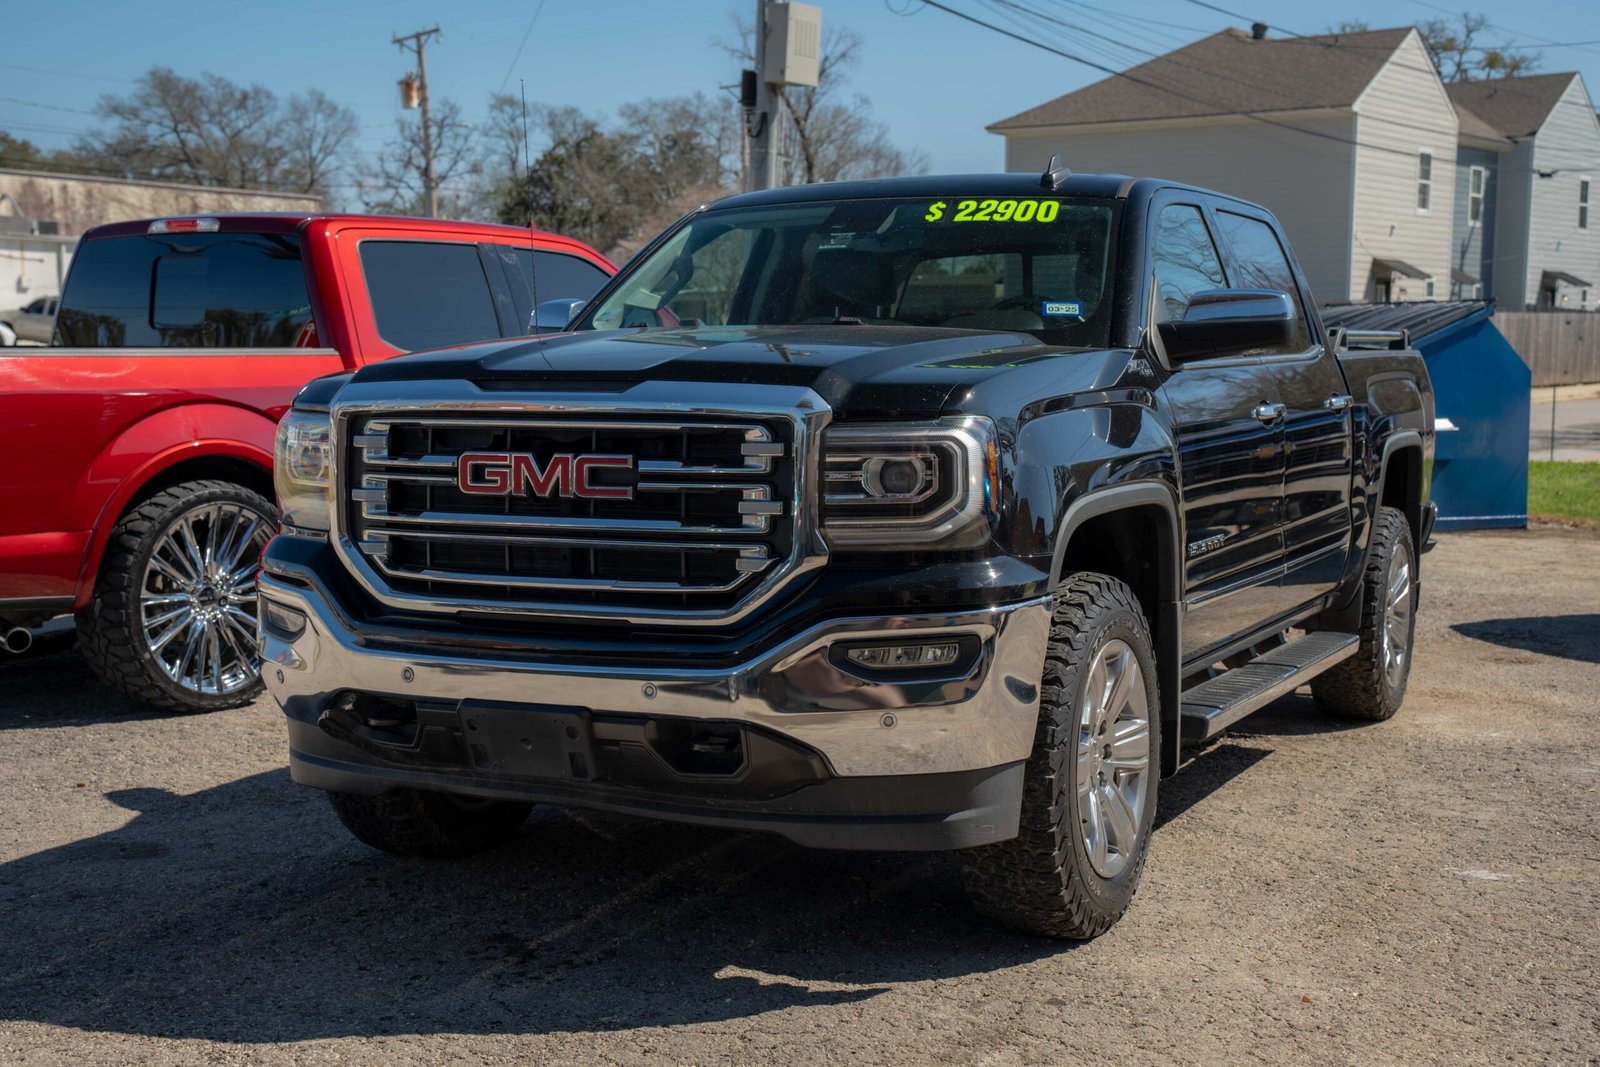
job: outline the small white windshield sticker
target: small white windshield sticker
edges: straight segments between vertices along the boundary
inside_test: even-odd
[[[1045,301],[1043,304],[1042,315],[1046,317],[1082,317],[1082,303],[1077,301]]]

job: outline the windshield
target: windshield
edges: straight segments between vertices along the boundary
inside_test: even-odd
[[[1027,197],[994,199],[935,198],[871,199],[714,210],[694,216],[633,266],[575,327],[579,329],[673,326],[844,324],[898,325],[1029,332],[1051,345],[1104,346],[1109,338],[1109,273],[1117,205],[1114,201]]]

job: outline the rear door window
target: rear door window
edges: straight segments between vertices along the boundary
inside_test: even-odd
[[[1231,249],[1236,275],[1235,285],[1244,288],[1264,288],[1285,291],[1293,299],[1297,312],[1297,332],[1290,344],[1276,349],[1276,353],[1305,352],[1311,344],[1306,312],[1286,253],[1271,226],[1261,220],[1227,211],[1217,211],[1217,218],[1222,237]]]
[[[500,338],[501,326],[488,279],[476,245],[439,242],[368,240],[360,243],[360,257],[378,331],[383,340],[406,352]]]
[[[313,320],[298,237],[283,234],[215,233],[123,236],[86,241],[77,249],[57,317],[54,344],[84,347],[184,347],[271,348],[292,346]]]

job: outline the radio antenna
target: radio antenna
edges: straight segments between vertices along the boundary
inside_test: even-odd
[[[530,212],[529,226],[530,246],[530,274],[531,296],[533,309],[530,321],[530,333],[537,320],[538,307],[537,266],[537,244],[534,236],[535,226]],[[531,155],[529,143],[525,80],[519,78],[519,89],[521,100],[521,111],[525,169],[524,178],[524,190],[531,176]]]

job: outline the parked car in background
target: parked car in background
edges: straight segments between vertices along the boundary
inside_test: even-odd
[[[38,298],[24,307],[0,313],[0,346],[10,346],[19,343],[49,344],[52,334],[58,301],[55,296]]]
[[[736,196],[691,214],[645,249],[556,336],[463,346],[311,382],[281,424],[277,473],[283,529],[264,553],[259,584],[266,683],[286,713],[293,777],[322,790],[356,838],[390,852],[458,856],[510,839],[534,803],[567,804],[782,834],[816,848],[960,849],[965,883],[979,910],[1029,932],[1086,939],[1107,930],[1129,904],[1146,858],[1160,777],[1178,770],[1183,740],[1205,740],[1303,683],[1326,713],[1364,721],[1390,718],[1405,696],[1418,598],[1418,563],[1430,540],[1434,404],[1426,366],[1398,332],[1343,338],[1323,324],[1277,220],[1247,201],[1168,181],[1058,172],[831,183]]]
[[[134,699],[171,709],[208,710],[246,702],[259,691],[254,577],[260,550],[276,526],[271,463],[275,425],[298,389],[311,378],[416,350],[526,334],[538,292],[582,299],[615,271],[608,259],[578,241],[513,227],[371,216],[262,214],[147,220],[103,226],[84,234],[66,281],[49,349],[7,349],[0,362],[0,546],[0,643],[14,652],[27,648],[34,625],[74,611],[84,654],[101,676]]]

